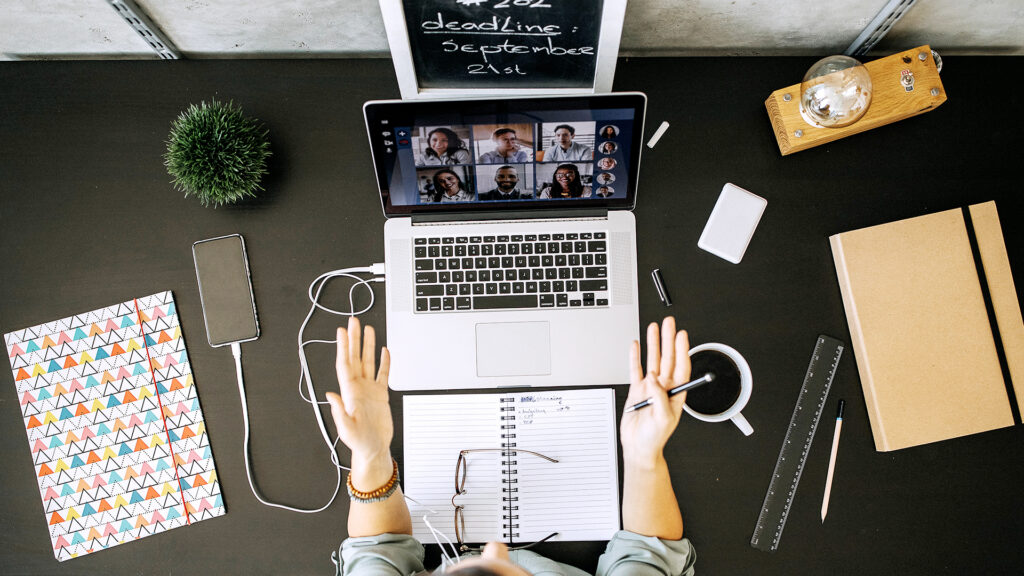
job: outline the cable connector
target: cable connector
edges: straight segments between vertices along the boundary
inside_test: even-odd
[[[384,263],[373,263],[370,268],[371,273],[375,276],[386,276],[386,268]]]

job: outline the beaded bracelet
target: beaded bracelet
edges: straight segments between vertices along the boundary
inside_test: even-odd
[[[347,490],[351,500],[363,503],[373,503],[387,500],[396,490],[399,485],[399,470],[397,462],[393,458],[393,473],[389,481],[382,487],[370,492],[363,492],[355,489],[352,483],[352,477],[351,472],[348,476],[347,481]]]

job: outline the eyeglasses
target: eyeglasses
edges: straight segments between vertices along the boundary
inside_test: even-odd
[[[503,457],[510,457],[520,452],[530,454],[554,463],[559,461],[536,452],[521,449],[505,448],[495,449],[473,449],[460,451],[455,470],[455,493],[451,500],[454,510],[454,523],[456,538],[460,552],[473,551],[481,551],[483,547],[472,547],[465,544],[464,539],[466,531],[464,513],[463,515],[464,506],[455,504],[455,498],[466,494],[465,488],[468,470],[467,454],[481,452],[501,452]],[[509,548],[509,550],[526,549],[552,538],[559,533],[555,532],[550,534],[542,539],[527,545]],[[505,500],[510,503],[507,509],[511,512],[515,507],[510,504],[519,499],[514,496],[506,496]],[[518,491],[513,486],[503,489],[508,495]],[[511,520],[519,516],[508,513],[509,523],[506,527],[512,528]],[[503,465],[516,464],[515,460],[508,461],[502,460]]]

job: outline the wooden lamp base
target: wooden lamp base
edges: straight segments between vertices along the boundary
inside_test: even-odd
[[[765,102],[781,153],[787,155],[932,110],[947,100],[930,46],[925,45],[864,64],[872,80],[872,101],[866,113],[852,125],[836,128],[822,128],[807,123],[800,113],[799,104],[801,93],[799,83],[773,92]]]

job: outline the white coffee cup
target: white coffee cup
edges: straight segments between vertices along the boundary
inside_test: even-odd
[[[720,422],[728,420],[732,421],[746,437],[753,433],[753,429],[741,412],[749,400],[752,392],[752,375],[748,364],[739,352],[729,346],[719,343],[705,343],[692,348],[689,353],[691,356],[702,351],[717,351],[727,356],[738,368],[740,375],[740,393],[736,401],[726,410],[717,414],[703,414],[692,409],[684,403],[684,410],[696,419],[708,422]],[[692,375],[698,377],[701,375]]]

